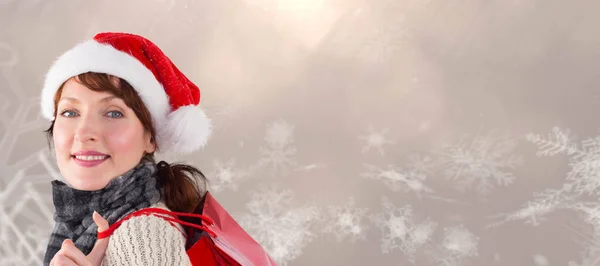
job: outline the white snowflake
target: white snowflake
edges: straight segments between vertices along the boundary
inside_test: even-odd
[[[564,153],[571,154],[576,151],[577,148],[573,142],[575,138],[572,135],[569,130],[563,130],[555,126],[550,133],[544,136],[539,134],[529,133],[526,135],[526,139],[531,142],[539,146],[539,148],[535,155],[540,156],[552,156],[560,153]]]
[[[476,236],[467,229],[462,225],[452,227],[448,227],[444,228],[444,239],[442,245],[453,257],[460,258],[470,257],[477,256],[478,250],[479,237]]]
[[[215,112],[215,116],[221,118],[227,118],[232,119],[237,118],[242,115],[241,106],[233,104],[234,103],[226,103],[219,107],[217,111]]]
[[[280,265],[284,266],[299,257],[306,246],[315,239],[316,235],[313,230],[314,226],[318,221],[320,211],[317,207],[311,206],[307,206],[299,207],[293,206],[294,194],[291,190],[277,190],[274,188],[264,188],[252,194],[252,198],[246,205],[249,213],[241,215],[236,219],[245,230],[259,242],[276,262]]]
[[[507,215],[504,221],[526,219],[526,223],[530,223],[536,226],[543,219],[539,216],[561,209],[570,209],[578,211],[588,215],[590,210],[580,199],[586,196],[592,196],[596,198],[600,198],[600,162],[600,136],[587,139],[578,144],[568,130],[565,130],[555,127],[549,135],[545,136],[529,133],[526,139],[539,146],[537,156],[553,156],[563,153],[569,156],[569,166],[571,168],[566,177],[566,181],[560,189],[548,189],[543,192],[534,194],[534,199],[529,202],[521,209]],[[600,202],[595,201],[590,203],[590,205],[596,205]]]
[[[391,57],[400,47],[406,35],[406,33],[403,27],[403,18],[401,18],[392,27],[385,25],[374,26],[371,31],[365,36],[363,45],[358,53],[359,58],[372,63],[379,63],[388,62]]]
[[[233,191],[238,191],[238,184],[240,180],[247,176],[247,172],[235,168],[235,159],[231,159],[226,162],[222,162],[218,160],[214,160],[213,165],[214,169],[209,176],[210,178],[210,187],[213,192],[218,192],[222,191],[226,189],[230,189]]]
[[[355,10],[353,20],[341,35],[336,43],[334,52],[343,54],[346,56],[356,56],[356,58],[364,62],[376,65],[389,62],[392,57],[401,47],[406,38],[409,34],[405,25],[405,8],[398,8],[398,0],[392,9],[390,5],[372,2],[367,6]]]
[[[314,170],[317,169],[325,168],[326,166],[326,164],[312,163],[313,164],[309,164],[295,168],[294,171],[300,171],[309,172]]]
[[[221,129],[225,127],[225,125],[230,125],[235,124],[234,122],[242,118],[247,117],[252,115],[250,112],[252,111],[248,99],[239,94],[231,93],[224,99],[224,103],[209,108],[213,113],[212,115],[213,119]]]
[[[390,189],[395,192],[409,192],[411,191],[415,193],[419,196],[423,193],[431,193],[434,191],[424,184],[426,177],[425,173],[421,172],[418,170],[404,170],[393,165],[388,165],[387,169],[382,169],[372,165],[365,164],[367,171],[361,174],[361,176],[371,179],[380,180]]]
[[[396,62],[393,58],[402,48],[403,45],[411,36],[410,26],[406,23],[407,14],[413,13],[413,8],[421,9],[428,1],[421,0],[411,1],[369,1],[362,5],[355,5],[355,7],[347,10],[348,16],[345,24],[334,33],[328,43],[327,52],[343,56],[346,58],[355,58],[360,61],[362,66],[369,67],[379,67],[383,64],[392,64]]]
[[[506,137],[500,137],[493,133],[484,136],[476,136],[469,142],[462,141],[453,145],[445,145],[445,150],[442,154],[440,165],[444,170],[443,172],[447,179],[457,180],[456,188],[464,192],[474,187],[477,192],[482,195],[488,195],[496,184],[506,186],[513,183],[516,178],[512,172],[515,169],[522,163],[521,157],[517,155],[512,154],[516,146],[516,140]]]
[[[277,121],[272,123],[268,126],[264,140],[271,146],[275,146],[282,147],[294,144],[293,143],[293,136],[294,126],[282,120]]]
[[[533,254],[533,259],[535,266],[550,266],[550,265],[549,261],[547,257],[541,254],[535,254],[534,256]]]
[[[584,222],[585,222],[593,227],[593,228],[600,229],[600,207],[598,203],[599,202],[592,202],[586,203],[588,204],[581,202],[575,204],[574,209],[579,211],[582,214]]]
[[[599,196],[600,194],[600,178],[598,178],[600,175],[600,137],[596,137],[596,138],[583,141],[581,149],[575,152],[570,159],[571,170],[567,176],[568,185],[572,186],[572,192],[578,195],[583,195],[583,194]]]
[[[430,245],[426,252],[431,260],[440,266],[458,266],[468,258],[477,256],[478,252],[479,238],[467,229],[461,223],[461,225],[444,228],[444,238],[440,244],[434,244]]]
[[[350,238],[354,242],[358,240],[365,240],[365,233],[367,226],[362,223],[363,218],[368,210],[367,208],[356,208],[354,198],[350,198],[344,206],[330,206],[328,212],[328,219],[324,219],[325,224],[322,231],[327,234],[334,234],[338,242],[342,242],[346,238]]]
[[[27,174],[43,172],[45,166],[40,159],[45,158],[49,151],[44,147],[25,156],[18,155],[17,144],[23,143],[23,138],[31,132],[40,132],[49,124],[40,117],[30,118],[39,112],[39,99],[30,97],[21,86],[11,69],[18,61],[18,56],[10,46],[0,42],[0,87],[3,91],[0,95],[0,110],[11,115],[0,116],[0,146],[0,177],[0,265],[42,265],[42,260],[53,223],[51,205],[48,200],[51,195],[44,195],[32,185],[39,183],[48,183],[53,178],[48,174]]]
[[[296,164],[294,157],[296,153],[296,148],[292,145],[294,144],[293,133],[294,127],[290,124],[282,120],[277,121],[272,123],[267,127],[265,139],[267,144],[266,147],[261,147],[260,150],[261,158],[259,162],[259,166],[264,166],[270,168],[272,174],[274,175],[283,171]]]
[[[579,145],[574,142],[574,137],[569,137],[568,131],[554,128],[553,131],[554,138],[544,138],[538,135],[529,134],[527,139],[540,146],[540,150],[537,154],[541,156],[549,156],[564,153],[569,156],[571,170],[567,175],[565,187],[565,192],[580,195],[586,194],[591,195],[600,196],[600,169],[600,136],[583,140]]]
[[[510,221],[519,220],[525,220],[525,223],[536,227],[547,219],[543,216],[558,209],[567,208],[565,202],[569,202],[571,199],[560,190],[548,190],[541,193],[534,193],[535,200],[526,203],[524,207],[508,214],[498,214],[493,216],[492,218],[500,218],[500,221],[495,222],[487,226],[487,228],[496,227]]]
[[[568,225],[568,229],[572,230],[577,237],[583,238],[583,240],[579,239],[577,241],[582,248],[583,246],[583,250],[581,253],[581,262],[569,261],[568,266],[597,266],[600,261],[600,228],[596,227],[590,232],[588,225],[582,225],[576,226]]]
[[[32,176],[25,176],[21,170],[10,182],[6,188],[0,192],[0,262],[4,265],[39,265],[45,252],[46,245],[49,239],[49,233],[52,228],[53,223],[51,211],[47,205],[47,200],[43,200],[50,195],[41,196],[39,192],[34,189],[31,182],[22,182],[22,180],[33,179]],[[19,184],[24,188],[24,192],[19,193],[15,193],[17,186],[14,184]],[[2,205],[9,198],[16,203],[12,205]]]
[[[427,174],[431,174],[435,171],[436,167],[436,163],[432,158],[428,156],[424,156],[417,154],[412,154],[408,156],[408,161],[406,165],[407,169],[410,169],[419,173]]]
[[[375,215],[371,219],[374,224],[382,230],[383,236],[381,242],[382,253],[389,253],[396,249],[400,249],[405,255],[409,261],[414,262],[416,253],[418,249],[430,241],[432,236],[438,224],[428,218],[419,224],[414,221],[412,206],[408,205],[401,207],[395,207],[393,203],[386,197],[382,197],[383,212]]]
[[[559,190],[553,189],[547,189],[546,191],[534,193],[534,200],[527,202],[524,207],[513,212],[509,212],[508,214],[498,214],[493,216],[492,218],[500,218],[500,221],[488,225],[487,228],[496,227],[510,221],[523,220],[527,224],[534,226],[537,226],[546,221],[544,215],[560,209],[565,209],[574,207],[569,203],[573,201],[573,197],[566,194],[560,188]]]
[[[366,143],[362,150],[362,153],[365,153],[372,149],[377,149],[381,155],[384,155],[384,151],[383,146],[387,144],[395,144],[395,142],[390,140],[386,139],[386,136],[389,130],[386,128],[378,132],[370,125],[368,128],[368,135],[364,136],[360,136],[358,137],[366,142]]]

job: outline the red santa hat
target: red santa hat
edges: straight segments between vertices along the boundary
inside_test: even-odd
[[[106,73],[123,79],[133,86],[151,114],[156,131],[156,141],[160,152],[186,154],[194,151],[204,146],[211,132],[211,121],[198,106],[200,101],[200,89],[188,79],[157,46],[147,39],[141,36],[127,33],[109,33],[98,33],[93,39],[80,43],[60,56],[51,67],[46,75],[41,97],[41,109],[43,116],[51,121],[55,120],[54,113],[54,97],[59,87],[70,78],[86,72]]]

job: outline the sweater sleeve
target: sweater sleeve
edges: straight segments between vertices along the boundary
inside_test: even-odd
[[[181,227],[176,227],[165,220],[154,216],[141,216],[134,217],[122,223],[120,227],[114,231],[109,240],[109,244],[104,257],[102,265],[105,266],[129,265],[134,266],[144,266],[163,265],[167,266],[176,265],[191,265],[190,261],[185,249],[185,236],[182,234]]]

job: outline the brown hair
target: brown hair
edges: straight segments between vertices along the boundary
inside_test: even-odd
[[[206,186],[207,180],[200,170],[192,166],[183,164],[172,164],[164,171],[165,165],[160,163],[161,166],[157,172],[158,186],[161,188],[162,198],[169,209],[176,212],[191,212],[195,210],[201,202]],[[145,131],[150,133],[152,137],[151,141],[156,145],[155,137],[156,131],[152,122],[152,118],[150,113],[133,87],[123,79],[119,79],[120,82],[116,84],[110,81],[116,77],[110,75],[101,73],[87,72],[74,77],[76,81],[93,91],[100,92],[108,92],[122,99],[128,107],[132,109],[140,121],[143,126]],[[56,116],[57,103],[60,98],[65,82],[60,86],[55,95],[54,100],[54,115]],[[53,135],[54,120],[46,131],[49,146],[51,147]],[[155,163],[154,153],[144,155],[143,159],[148,159]]]

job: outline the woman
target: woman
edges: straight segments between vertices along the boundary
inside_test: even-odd
[[[191,212],[198,206],[204,194],[206,179],[198,169],[187,165],[170,165],[162,161],[156,164],[153,157],[155,152],[178,153],[190,153],[204,146],[211,132],[210,121],[199,107],[200,90],[181,73],[156,45],[141,36],[125,33],[100,33],[91,40],[79,44],[58,58],[47,73],[41,97],[42,114],[52,122],[46,134],[53,144],[59,169],[66,183],[56,180],[52,182],[55,210],[55,224],[44,259],[44,265],[189,265],[185,246],[186,236],[181,228],[155,216],[139,216],[126,221],[113,233],[108,242],[96,241],[98,231],[106,228],[131,212],[148,207],[157,207],[177,212]]]

